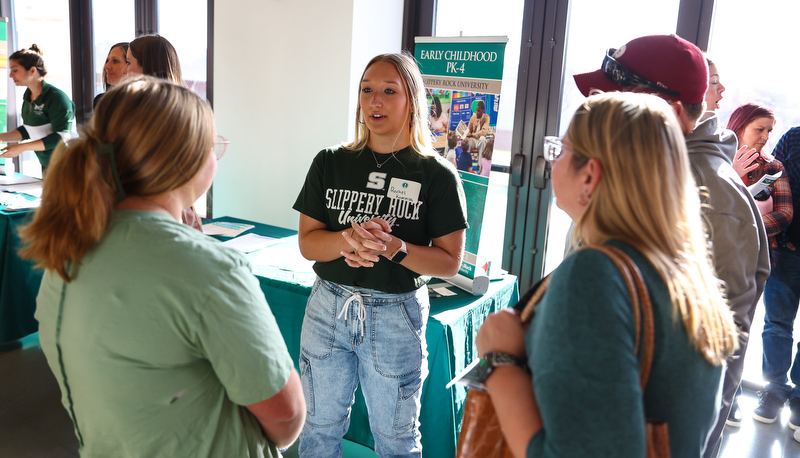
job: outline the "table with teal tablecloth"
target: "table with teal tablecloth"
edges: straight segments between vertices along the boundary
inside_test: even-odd
[[[8,212],[0,209],[0,342],[16,340],[38,331],[38,323],[34,318],[36,300],[43,271],[34,267],[34,263],[20,258],[17,252],[21,245],[21,241],[18,232],[19,228],[32,217],[32,212]]]
[[[514,304],[519,296],[515,277],[507,276],[500,280],[491,282],[488,293],[476,297],[453,286],[448,287],[456,295],[432,298],[429,319],[426,332],[429,374],[423,385],[421,399],[422,409],[420,418],[423,450],[423,456],[433,458],[454,457],[466,391],[461,385],[445,390],[445,385],[462,369],[478,356],[474,341],[478,329],[489,314]],[[294,231],[232,218],[220,218],[220,220],[251,224],[256,226],[247,232],[284,239],[279,243],[249,255],[267,300],[281,330],[295,364],[299,361],[301,328],[306,304],[315,277],[310,269],[311,263],[302,264]],[[352,412],[350,428],[346,436],[348,440],[374,448],[374,442],[370,431],[365,404],[359,390]],[[440,283],[435,279],[431,283]]]
[[[486,295],[475,297],[453,286],[448,287],[456,295],[431,299],[430,317],[426,332],[429,374],[422,387],[421,431],[424,457],[445,458],[454,456],[466,392],[465,388],[458,386],[448,390],[444,385],[477,356],[474,341],[478,329],[487,315],[514,304],[519,299],[516,277],[507,275],[504,279],[492,282]],[[278,243],[248,255],[266,298],[277,321],[293,360],[298,364],[300,349],[300,334],[307,300],[315,277],[310,262],[303,260],[299,252],[295,231],[233,218],[220,218],[220,220],[252,224],[256,227],[244,233],[254,233],[280,239]],[[35,268],[31,262],[20,259],[17,252],[21,244],[17,230],[32,216],[29,212],[16,213],[0,211],[0,309],[0,342],[21,338],[38,330],[38,324],[33,317],[42,271]],[[346,436],[349,441],[375,448],[363,398],[358,390],[352,412],[350,428]]]

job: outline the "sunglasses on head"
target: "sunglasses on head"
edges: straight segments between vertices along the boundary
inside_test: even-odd
[[[626,68],[615,59],[612,55],[617,51],[613,47],[607,50],[602,66],[602,70],[607,77],[616,84],[622,86],[636,86],[648,89],[677,99],[680,97],[680,93],[669,89],[647,79],[642,77]]]

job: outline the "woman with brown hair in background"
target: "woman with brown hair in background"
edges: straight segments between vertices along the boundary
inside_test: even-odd
[[[129,42],[121,42],[113,45],[109,51],[103,69],[102,75],[104,90],[107,91],[120,83],[127,74],[127,62],[126,57],[129,46]],[[93,107],[96,107],[99,100],[104,93],[100,93],[95,98],[93,102]]]
[[[176,84],[185,85],[182,79],[180,62],[173,46],[166,38],[158,35],[147,35],[135,39],[130,43],[127,53],[127,72],[128,76],[145,75],[165,79]],[[184,223],[202,232],[202,222],[193,205],[184,210],[181,218]]]
[[[173,46],[167,39],[159,35],[146,35],[135,39],[131,41],[126,55],[128,67],[127,72],[131,75],[148,75],[168,80],[177,84],[183,84],[180,62]]]

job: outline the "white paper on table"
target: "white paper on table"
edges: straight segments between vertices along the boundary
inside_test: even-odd
[[[20,194],[2,191],[0,194],[0,204],[5,206],[5,211],[10,212],[34,209],[39,207],[41,203],[41,198],[29,199]]]
[[[456,295],[457,293],[451,290],[445,286],[439,286],[437,287],[430,288],[434,291],[444,297]]]
[[[242,252],[247,253],[262,249],[272,244],[277,243],[280,239],[265,236],[261,236],[256,234],[251,233],[223,242],[221,244],[232,247]]]
[[[297,234],[289,237],[282,238],[278,242],[259,252],[256,258],[251,261],[254,274],[266,277],[291,281],[311,286],[317,277],[313,269],[313,262],[304,258],[300,252]]]
[[[42,193],[42,184],[40,180],[35,182],[4,186],[0,187],[0,191],[8,192],[12,192],[26,194],[35,197],[41,197]]]
[[[235,237],[246,231],[255,227],[254,225],[241,223],[218,221],[217,222],[207,223],[202,226],[203,233],[207,235],[219,235],[229,237]]]

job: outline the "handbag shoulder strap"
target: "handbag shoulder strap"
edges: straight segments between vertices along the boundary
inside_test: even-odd
[[[654,327],[652,306],[646,284],[638,267],[626,253],[620,249],[609,245],[600,245],[591,248],[607,255],[619,270],[625,282],[631,299],[636,333],[635,342],[636,353],[639,354],[641,348],[640,385],[643,392],[647,382],[652,364],[654,341]],[[550,276],[546,276],[539,285],[522,311],[520,316],[522,323],[528,323],[532,316],[533,310],[544,294],[549,283]],[[642,332],[641,327],[642,315],[644,315],[644,348],[641,347]]]
[[[527,324],[532,317],[534,307],[538,304],[545,292],[549,283],[550,275],[547,275],[538,285],[527,304],[525,306],[520,315],[520,318],[523,324]]]
[[[609,245],[599,245],[592,248],[603,253],[610,258],[619,270],[625,282],[630,295],[633,310],[636,333],[635,346],[637,355],[640,351],[641,339],[643,334],[644,344],[641,348],[640,371],[640,385],[643,392],[648,380],[653,357],[654,339],[654,327],[652,306],[646,284],[639,269],[629,256],[620,249]],[[644,330],[642,334],[641,328],[642,314],[644,323]]]

